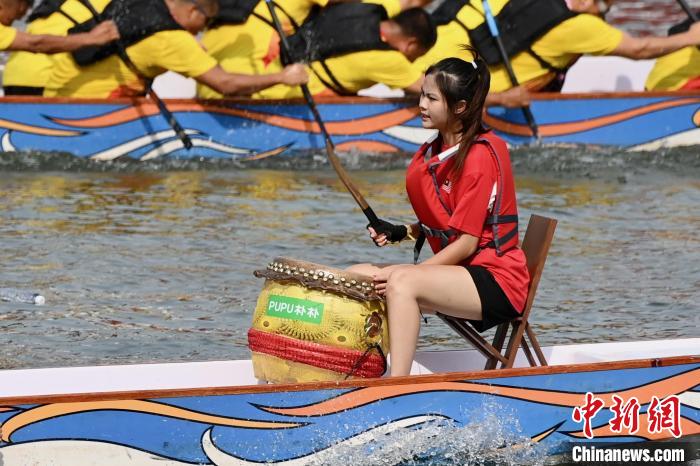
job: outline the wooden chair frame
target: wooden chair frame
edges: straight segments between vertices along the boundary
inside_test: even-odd
[[[477,350],[487,358],[485,369],[495,369],[499,361],[502,368],[509,368],[513,367],[519,348],[522,348],[531,366],[536,366],[537,362],[533,355],[533,350],[541,366],[546,366],[547,362],[535,334],[528,321],[538,286],[557,224],[557,220],[533,214],[530,218],[526,232],[521,246],[527,258],[527,265],[530,276],[530,284],[528,290],[528,297],[522,315],[511,321],[498,325],[492,344],[485,340],[467,320],[437,313],[439,317],[458,333],[471,343]],[[509,328],[511,331],[505,354],[501,353]]]

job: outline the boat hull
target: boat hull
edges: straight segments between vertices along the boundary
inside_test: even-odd
[[[146,100],[91,100],[0,97],[0,150],[4,152],[21,151],[69,152],[79,157],[101,160],[112,160],[123,157],[146,161],[164,157],[233,158],[243,160],[258,159],[284,153],[291,154],[322,150],[324,146],[323,138],[306,105],[300,101],[269,101],[237,100],[217,101],[171,100],[166,103],[194,141],[194,151],[185,150],[154,104]],[[698,144],[700,140],[700,93],[606,93],[600,94],[547,94],[536,96],[531,104],[544,144],[590,144],[621,147],[630,150],[645,150]],[[319,109],[329,131],[339,150],[375,153],[413,153],[431,133],[421,127],[416,104],[413,99],[376,99],[359,97],[319,99]],[[490,108],[484,120],[513,146],[534,143],[520,109]]]
[[[700,434],[700,355],[643,360],[458,373],[313,384],[191,388],[25,396],[0,398],[0,457],[8,464],[33,464],[43,458],[52,458],[52,464],[253,464],[261,462],[295,464],[336,462],[354,449],[377,448],[377,441],[398,441],[411,430],[413,443],[423,430],[428,436],[451,431],[460,437],[489,425],[483,432],[499,439],[490,449],[500,450],[502,443],[537,445],[549,454],[570,451],[571,443],[652,441],[675,438],[670,428],[655,432],[646,419],[654,401],[679,396],[681,438]],[[611,429],[613,394],[626,401],[635,398],[640,404],[639,429],[633,435],[624,427],[619,433]],[[603,401],[606,407],[590,420],[592,439],[586,436],[585,423],[574,421],[573,410],[584,406],[587,392]],[[187,370],[187,364],[173,364],[172,370]]]

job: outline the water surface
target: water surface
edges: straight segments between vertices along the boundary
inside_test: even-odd
[[[262,282],[251,274],[279,255],[340,267],[364,261],[409,262],[413,254],[409,245],[376,249],[366,235],[363,216],[322,157],[268,161],[253,167],[221,162],[216,164],[179,161],[141,165],[137,163],[91,164],[60,154],[1,154],[0,159],[0,286],[28,288],[45,294],[45,307],[0,303],[0,368],[247,358],[246,334]],[[558,218],[559,224],[531,318],[543,345],[700,336],[700,214],[700,157],[695,148],[636,155],[587,147],[518,149],[514,153],[522,228],[532,212]],[[383,165],[375,158],[356,155],[345,159],[356,182],[380,216],[405,223],[413,218],[403,187],[404,159],[394,158]],[[422,349],[463,348],[467,346],[434,317],[422,330]]]

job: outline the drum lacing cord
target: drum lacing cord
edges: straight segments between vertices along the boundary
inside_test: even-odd
[[[353,376],[354,372],[358,369],[363,361],[367,356],[372,349],[376,349],[381,357],[382,359],[383,370],[382,374],[386,373],[388,363],[385,355],[382,349],[378,343],[374,343],[366,349],[364,353],[356,360],[353,366],[350,371],[346,375],[345,380],[352,376]]]

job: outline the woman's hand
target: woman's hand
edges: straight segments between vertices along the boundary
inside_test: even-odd
[[[378,223],[375,228],[369,225],[366,226],[370,233],[370,236],[374,242],[379,248],[389,243],[397,243],[405,239],[408,235],[409,231],[407,225],[396,225],[381,219],[378,219]]]
[[[388,267],[380,270],[372,276],[376,293],[381,296],[385,296],[386,290],[387,282],[391,273]]]
[[[410,265],[404,264],[396,264],[381,268],[372,275],[374,285],[376,293],[381,296],[384,296],[386,292],[387,283],[392,273],[399,268],[404,267],[410,267]]]
[[[381,247],[385,246],[385,245],[389,244],[388,238],[387,238],[385,233],[377,233],[372,227],[368,227],[369,234],[371,239],[372,239],[376,246]]]

